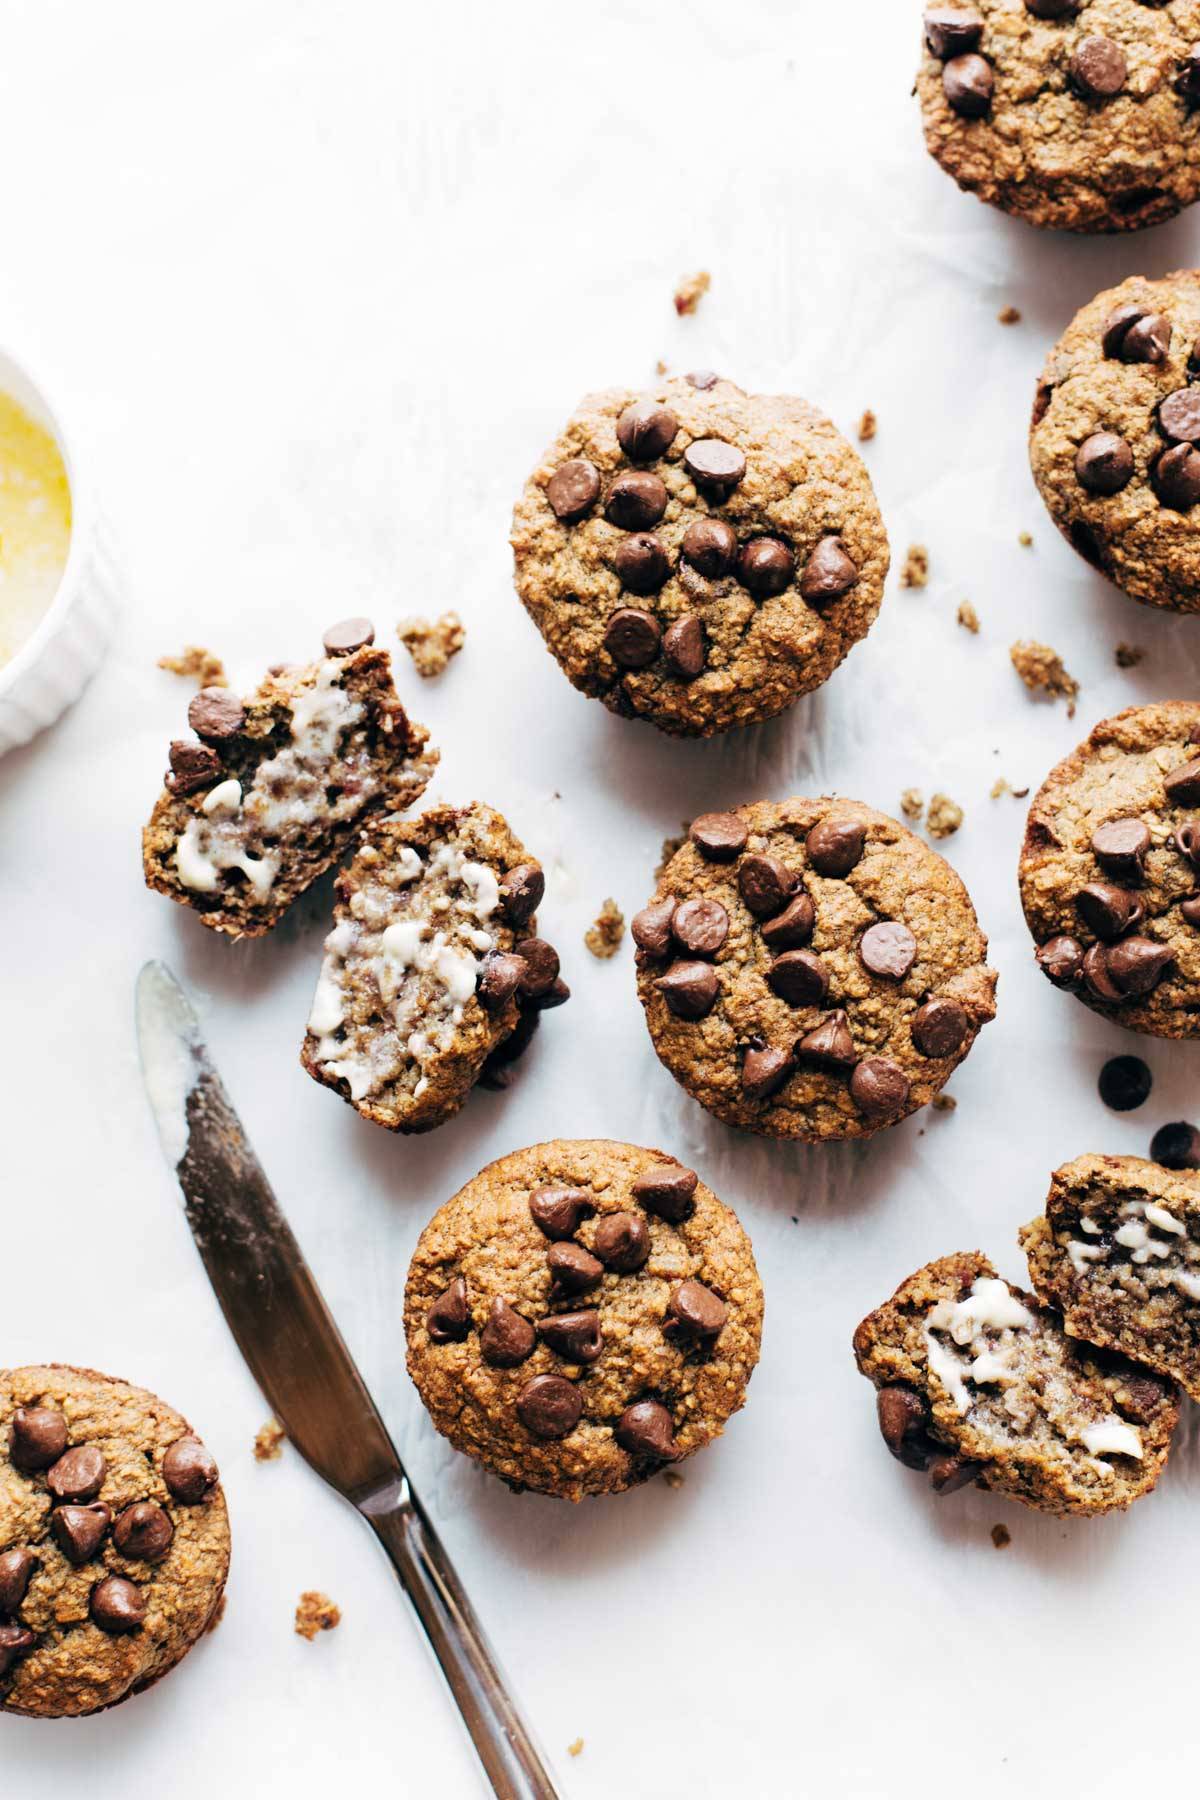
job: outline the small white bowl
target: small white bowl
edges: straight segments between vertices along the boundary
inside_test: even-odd
[[[0,672],[0,754],[26,742],[55,721],[78,697],[102,660],[118,608],[119,588],[113,563],[90,489],[59,414],[24,367],[8,352],[0,347],[0,387],[54,438],[65,468],[71,495],[72,517],[68,557],[57,591],[34,631]]]

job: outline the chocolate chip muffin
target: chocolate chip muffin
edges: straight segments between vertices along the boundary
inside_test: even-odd
[[[928,1473],[934,1491],[945,1496],[972,1483],[1054,1515],[1095,1515],[1124,1508],[1153,1488],[1165,1465],[1179,1409],[1173,1385],[1127,1359],[1071,1341],[1056,1314],[1038,1306],[1032,1297],[999,1278],[988,1260],[976,1252],[947,1256],[918,1271],[900,1286],[890,1301],[862,1321],[853,1338],[858,1368],[876,1387],[879,1426],[888,1448],[906,1467]]]
[[[587,396],[531,477],[515,509],[512,538],[519,596],[571,683],[621,715],[644,718],[669,733],[702,737],[771,718],[827,679],[877,617],[889,560],[887,539],[866,469],[855,451],[825,417],[801,399],[749,396],[729,381],[700,373],[664,381],[650,391],[612,389]]]
[[[1200,183],[1200,0],[975,0],[925,5],[923,54],[917,84],[927,148],[964,190],[1036,226],[1091,233],[1127,231],[1159,223],[1196,199]]]
[[[147,1391],[93,1372],[53,1364],[0,1372],[0,1709],[44,1717],[78,1716],[112,1706],[150,1685],[177,1664],[211,1623],[222,1598],[229,1562],[229,1525],[216,1465],[183,1418]]]
[[[1035,1290],[1042,1301],[1061,1310],[1069,1336],[1121,1352],[1183,1386],[1192,1399],[1200,1400],[1200,1185],[1140,1158],[1085,1154],[1054,1172],[1044,1215],[1025,1226],[1020,1237]]]
[[[173,741],[165,786],[142,837],[146,884],[196,911],[204,924],[233,938],[262,935],[273,927],[296,898],[347,852],[360,825],[373,814],[404,810],[422,794],[438,761],[424,728],[409,720],[394,690],[388,653],[371,647],[374,629],[366,619],[348,619],[328,630],[321,663],[272,669],[256,693],[244,701],[219,686],[196,693],[187,711],[194,738]]]
[[[1055,524],[1080,554],[1133,598],[1145,604],[1192,614],[1200,609],[1200,305],[1200,272],[1182,271],[1153,282],[1137,275],[1098,296],[1079,312],[1049,356],[1036,396],[1030,436],[1031,463],[1035,480]]]
[[[573,1500],[622,1491],[703,1448],[741,1406],[759,1353],[763,1300],[750,1242],[734,1215],[692,1172],[665,1153],[615,1142],[557,1140],[512,1153],[487,1167],[436,1213],[420,1237],[408,1276],[404,1312],[409,1372],[438,1431],[517,1490],[528,1489]]]
[[[370,826],[352,863],[336,880],[337,905],[300,1056],[312,1078],[335,1089],[364,1117],[395,1131],[420,1132],[434,1128],[458,1111],[493,1059],[508,1060],[508,1046],[523,1050],[541,1011],[560,1005],[570,996],[553,946],[537,935],[536,909],[544,895],[544,875],[500,814],[477,802],[464,807],[438,806],[409,824],[392,817]]]
[[[825,797],[753,804],[694,820],[688,839],[663,870],[653,900],[633,919],[639,994],[658,1057],[692,1096],[724,1122],[768,1136],[818,1141],[868,1136],[925,1105],[942,1088],[994,1013],[995,973],[986,966],[987,944],[962,881],[940,856],[896,821],[856,801]]]
[[[1200,1035],[1200,703],[1163,702],[1125,711],[1099,724],[1087,740],[1051,773],[1030,807],[1019,869],[1021,900],[1043,973],[1057,986],[1072,991],[1095,1011],[1134,1030],[1171,1039]]]

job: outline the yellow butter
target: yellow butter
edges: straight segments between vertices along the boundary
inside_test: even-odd
[[[66,470],[54,439],[8,395],[0,391],[0,667],[4,666],[33,632],[54,598],[67,560],[71,529],[71,496]]]

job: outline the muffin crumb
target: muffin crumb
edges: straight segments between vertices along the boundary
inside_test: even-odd
[[[181,677],[195,679],[199,688],[218,687],[228,687],[228,681],[222,659],[206,647],[188,644],[178,656],[164,655],[156,661],[159,668]]]
[[[964,816],[963,809],[946,795],[936,792],[930,800],[927,817],[927,828],[932,838],[940,840],[954,834],[961,826]]]
[[[584,1746],[584,1739],[579,1737],[568,1746],[568,1753],[571,1757],[576,1758],[583,1752]]]
[[[668,365],[665,360],[660,357],[656,362],[655,367],[655,373],[659,376],[665,376],[668,371]]]
[[[901,586],[905,588],[920,589],[927,586],[929,574],[929,554],[925,545],[913,544],[909,549],[901,570],[900,579]]]
[[[1008,304],[1000,310],[997,316],[998,322],[1006,326],[1015,325],[1021,321],[1021,312],[1014,305]]]
[[[691,315],[697,311],[700,302],[711,286],[711,276],[708,271],[702,270],[681,278],[677,285],[674,297],[675,310],[679,316]]]
[[[1011,1534],[1007,1526],[1002,1523],[998,1523],[991,1528],[991,1541],[996,1549],[1002,1550],[1008,1547],[1012,1541]]]
[[[858,426],[857,435],[860,442],[868,442],[874,439],[877,433],[877,417],[873,410],[868,408],[863,411]]]
[[[256,1435],[254,1446],[254,1454],[256,1461],[262,1462],[280,1459],[286,1435],[282,1427],[276,1419],[270,1418],[260,1429]]]
[[[914,823],[920,820],[924,810],[924,800],[922,792],[915,788],[908,788],[902,791],[900,803],[901,811],[904,818]]]
[[[612,898],[606,898],[594,923],[585,934],[583,942],[596,959],[607,960],[615,955],[624,937],[625,925],[624,916]]]
[[[1146,653],[1144,647],[1122,641],[1116,645],[1114,653],[1115,661],[1119,668],[1126,669],[1136,667],[1144,660]]]
[[[1031,533],[1026,530],[1022,530],[1018,535],[1018,543],[1023,547],[1027,548],[1032,547],[1034,541]]]
[[[401,621],[397,627],[399,639],[411,656],[418,675],[427,680],[443,673],[450,659],[460,651],[465,641],[465,630],[457,613],[449,610],[432,623],[422,617],[414,617]]]
[[[1043,693],[1051,700],[1063,697],[1067,699],[1067,717],[1074,717],[1079,684],[1066,670],[1061,658],[1052,648],[1032,640],[1020,640],[1010,647],[1010,658],[1014,668],[1029,691]]]
[[[975,608],[969,600],[965,600],[960,603],[957,612],[957,620],[958,624],[972,634],[977,635],[980,629],[980,622]]]
[[[934,1111],[947,1113],[955,1111],[958,1103],[955,1098],[944,1091],[934,1096],[930,1104]]]
[[[669,1469],[664,1472],[664,1479],[669,1487],[676,1490],[680,1488],[684,1485],[684,1477],[676,1470]]]
[[[324,1594],[318,1591],[310,1590],[302,1593],[296,1610],[295,1632],[311,1642],[320,1632],[335,1629],[341,1622],[340,1609]]]

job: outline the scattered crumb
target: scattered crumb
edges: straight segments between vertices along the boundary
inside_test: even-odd
[[[1022,530],[1018,535],[1018,542],[1023,547],[1032,547],[1034,541],[1031,533],[1026,530]]]
[[[596,959],[606,960],[615,955],[623,939],[625,928],[624,916],[613,899],[608,898],[604,902],[597,918],[584,937],[585,945]]]
[[[694,314],[711,284],[711,277],[708,271],[703,270],[679,279],[674,296],[675,310],[679,316]]]
[[[319,1632],[332,1630],[341,1623],[340,1609],[325,1595],[318,1591],[305,1591],[301,1596],[296,1610],[295,1631],[309,1641],[313,1640]]]
[[[1076,709],[1075,700],[1079,690],[1079,683],[1067,672],[1059,655],[1051,648],[1032,640],[1021,640],[1010,647],[1010,658],[1014,668],[1030,692],[1043,692],[1052,700],[1062,696],[1068,700],[1067,717],[1073,717]]]
[[[680,834],[664,838],[661,845],[659,860],[654,872],[654,880],[656,885],[670,861],[687,840],[691,821],[683,821]]]
[[[443,673],[451,657],[461,651],[465,638],[465,630],[457,613],[452,611],[443,614],[432,624],[424,618],[416,617],[402,620],[396,628],[401,642],[409,652],[417,672],[422,678],[430,679]]]
[[[914,788],[908,788],[902,792],[900,803],[901,811],[904,817],[912,822],[919,822],[924,810],[924,800],[922,792]]]
[[[980,622],[975,608],[969,600],[965,600],[960,603],[957,613],[957,620],[958,624],[973,634],[978,634],[980,627]]]
[[[181,677],[196,679],[199,688],[226,687],[228,683],[222,660],[211,651],[201,646],[187,645],[179,656],[164,655],[158,659],[157,667]]]
[[[955,833],[962,824],[964,815],[961,807],[946,795],[935,792],[929,803],[927,819],[927,828],[931,836],[937,839],[943,839]]]
[[[656,361],[655,369],[656,375],[663,376],[668,372],[668,365],[664,359],[660,358]]]
[[[930,1104],[935,1111],[948,1113],[956,1110],[957,1102],[952,1096],[943,1092],[934,1096]]]
[[[1133,668],[1142,662],[1146,654],[1144,647],[1122,642],[1116,645],[1114,655],[1117,666],[1123,669]]]
[[[1019,788],[1012,788],[1011,793],[1014,798],[1021,799],[1028,796],[1030,789],[1028,784]]]
[[[684,1477],[677,1471],[669,1469],[664,1472],[664,1478],[668,1486],[676,1490],[680,1488],[684,1485]]]
[[[994,800],[999,798],[1005,794],[1012,792],[1010,785],[1006,779],[1001,777],[996,780],[990,791],[990,798]]]
[[[568,1745],[568,1754],[574,1758],[578,1757],[582,1752],[584,1748],[584,1741],[581,1736]]]
[[[859,422],[857,435],[860,442],[869,442],[875,438],[877,431],[877,418],[872,409],[865,409]]]
[[[995,1548],[1001,1550],[1007,1548],[1012,1542],[1011,1534],[1007,1526],[1002,1523],[998,1523],[991,1528],[991,1539]]]
[[[211,1634],[219,1627],[225,1615],[227,1603],[227,1593],[223,1590],[206,1628],[206,1634]]]
[[[927,585],[929,573],[929,553],[924,545],[911,545],[900,575],[901,586],[905,588],[923,588]]]
[[[257,1461],[263,1462],[280,1458],[286,1435],[282,1427],[276,1419],[271,1418],[261,1427],[256,1436],[254,1446],[254,1454]]]
[[[1010,304],[1005,306],[997,315],[998,322],[1005,326],[1019,324],[1022,315],[1016,307]]]

